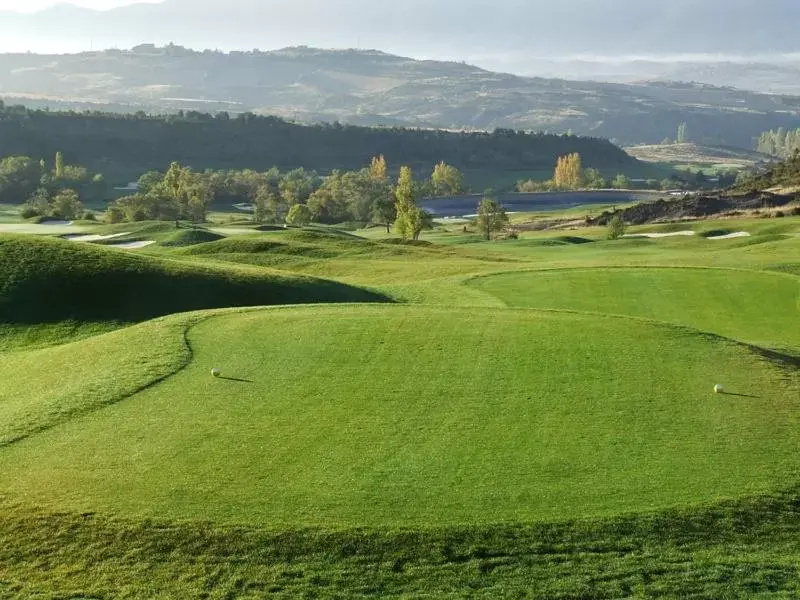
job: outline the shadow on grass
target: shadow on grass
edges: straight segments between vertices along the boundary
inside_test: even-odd
[[[254,383],[254,381],[252,380],[238,378],[221,376],[220,375],[219,379],[233,382],[244,383]]]
[[[761,399],[761,397],[753,395],[736,393],[729,392],[723,391],[721,395],[737,397],[755,399]]]

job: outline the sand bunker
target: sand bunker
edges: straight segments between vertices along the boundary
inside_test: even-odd
[[[665,233],[644,233],[630,234],[623,236],[626,238],[642,238],[657,239],[671,237],[676,237],[685,236],[687,237],[695,235],[695,231],[688,230],[686,231],[673,232]]]
[[[121,233],[106,235],[101,235],[93,234],[89,235],[81,234],[70,235],[62,236],[67,240],[79,242],[91,242],[108,240],[123,236],[130,235],[129,231]]]
[[[156,242],[152,240],[142,241],[128,242],[112,244],[108,244],[109,247],[131,250],[139,249],[147,247],[156,243]]]
[[[743,232],[738,232],[725,235],[709,237],[706,239],[713,240],[720,240],[740,238],[751,237],[750,233],[742,231]]]

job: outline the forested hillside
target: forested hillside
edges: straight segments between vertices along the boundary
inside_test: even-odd
[[[302,167],[324,173],[337,169],[360,169],[374,156],[385,155],[390,165],[429,166],[443,161],[465,170],[526,171],[551,170],[559,156],[575,152],[581,153],[585,165],[600,169],[622,169],[637,165],[634,159],[606,140],[565,135],[530,134],[511,130],[497,130],[492,133],[471,133],[393,128],[372,128],[326,124],[311,126],[296,125],[274,117],[261,117],[248,113],[233,118],[224,113],[213,116],[196,112],[160,117],[28,110],[22,107],[0,105],[0,156],[23,155],[36,159],[49,159],[60,151],[70,163],[83,165],[91,171],[103,173],[110,182],[128,181],[151,169],[165,170],[174,160],[197,169],[264,169],[274,166],[284,169]]]

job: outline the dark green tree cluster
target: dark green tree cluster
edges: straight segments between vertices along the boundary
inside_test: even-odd
[[[25,217],[46,216],[71,219],[80,216],[83,207],[82,201],[101,201],[107,191],[103,175],[90,173],[85,167],[65,163],[62,152],[56,152],[52,167],[44,160],[37,160],[27,156],[11,156],[0,159],[0,203],[18,204],[24,201],[25,205],[23,212]]]
[[[0,105],[0,155],[54,156],[59,149],[73,161],[105,174],[113,181],[126,183],[147,170],[164,170],[173,160],[197,170],[262,169],[267,165],[277,165],[282,171],[302,167],[324,173],[359,169],[370,157],[385,153],[396,164],[405,164],[418,171],[441,161],[462,169],[537,171],[550,168],[559,156],[578,152],[587,164],[603,169],[621,170],[635,164],[635,160],[608,141],[601,139],[500,129],[490,132],[460,132],[399,128],[350,126],[338,124],[299,125],[274,117],[263,117],[248,113],[236,115],[211,115],[192,111],[162,116],[109,114],[96,112],[53,112]],[[459,183],[445,171],[437,180],[440,190],[459,190]]]

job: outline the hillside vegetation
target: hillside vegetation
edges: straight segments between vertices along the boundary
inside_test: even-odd
[[[385,155],[392,165],[402,164],[427,169],[441,161],[466,169],[505,171],[551,171],[558,157],[573,152],[579,152],[587,165],[604,169],[622,169],[636,167],[637,161],[605,139],[504,130],[468,133],[439,130],[344,126],[337,123],[308,126],[288,122],[276,117],[258,117],[250,113],[231,118],[196,112],[167,116],[125,115],[38,111],[0,104],[0,156],[20,155],[49,160],[60,150],[69,162],[84,165],[92,171],[104,173],[112,181],[131,181],[150,169],[164,171],[174,160],[201,171],[207,168],[263,170],[272,166],[283,168],[301,167],[326,172],[336,169],[355,170],[366,166],[372,157]]]
[[[775,165],[767,171],[757,174],[753,177],[745,180],[738,184],[738,188],[749,190],[761,190],[777,188],[779,192],[782,189],[788,189],[794,192],[800,191],[800,152],[795,152],[793,156]]]
[[[646,162],[664,163],[675,166],[704,167],[711,167],[719,169],[734,169],[752,168],[771,161],[773,157],[768,154],[736,148],[703,145],[690,142],[665,144],[632,146],[625,149],[627,153],[639,160]]]

